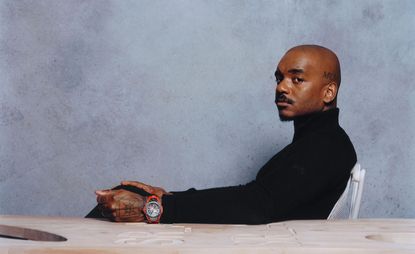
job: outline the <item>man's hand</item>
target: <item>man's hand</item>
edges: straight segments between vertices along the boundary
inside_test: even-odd
[[[97,196],[97,201],[99,205],[102,215],[114,221],[119,222],[140,222],[144,221],[145,217],[143,213],[143,208],[145,204],[145,197],[142,197],[141,195],[124,190],[100,190],[95,192]]]
[[[167,192],[162,188],[158,187],[154,187],[150,185],[145,184],[137,181],[123,181],[122,180],[121,185],[132,186],[142,189],[150,194],[158,196],[161,199],[163,195],[171,195],[171,193]]]

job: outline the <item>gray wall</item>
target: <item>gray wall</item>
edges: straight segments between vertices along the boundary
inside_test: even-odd
[[[95,203],[94,189],[113,187],[123,179],[138,180],[173,190],[181,190],[191,187],[201,188],[244,183],[254,178],[258,169],[275,153],[291,141],[293,124],[279,122],[274,102],[274,71],[280,57],[291,46],[307,43],[322,44],[336,51],[342,61],[343,81],[340,93],[341,122],[354,143],[361,163],[368,170],[361,217],[415,217],[415,172],[414,134],[415,122],[415,94],[412,75],[415,69],[415,1],[288,1],[51,1],[10,1],[0,2],[0,214],[83,216]]]

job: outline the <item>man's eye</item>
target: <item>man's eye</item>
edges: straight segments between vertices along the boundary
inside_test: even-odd
[[[301,83],[305,80],[297,77],[295,77],[292,79],[294,83]]]

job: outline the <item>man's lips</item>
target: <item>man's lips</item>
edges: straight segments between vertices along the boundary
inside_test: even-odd
[[[289,98],[287,98],[284,94],[280,94],[282,95],[277,96],[276,101],[275,101],[277,105],[277,106],[282,107],[286,107],[294,103],[294,101]]]
[[[286,107],[291,105],[292,104],[285,101],[277,101],[277,106],[282,107]]]

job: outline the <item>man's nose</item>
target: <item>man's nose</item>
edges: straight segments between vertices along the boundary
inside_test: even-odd
[[[288,94],[289,92],[289,86],[285,80],[284,78],[283,80],[279,81],[281,82],[277,84],[276,91],[281,94],[283,93]]]

